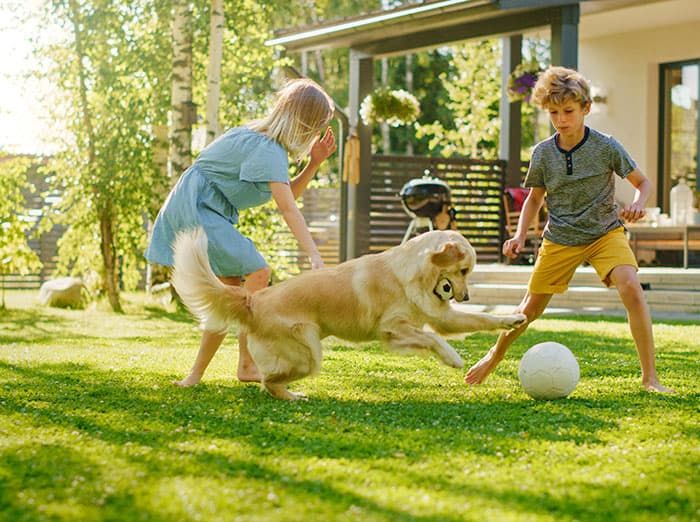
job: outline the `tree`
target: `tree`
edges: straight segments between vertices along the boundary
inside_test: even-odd
[[[219,117],[218,115],[220,100],[221,72],[223,52],[223,40],[225,20],[223,2],[223,0],[212,0],[210,6],[210,29],[209,56],[207,76],[206,121],[206,144],[211,143],[220,133]]]
[[[153,160],[153,127],[165,121],[166,83],[167,71],[163,25],[167,4],[145,1],[125,3],[106,0],[52,0],[45,22],[46,27],[55,22],[64,29],[62,40],[41,42],[37,55],[38,64],[59,90],[54,105],[54,120],[65,123],[64,149],[49,161],[47,172],[54,172],[50,185],[62,195],[48,214],[44,227],[57,222],[65,224],[68,229],[59,242],[59,271],[82,274],[98,269],[102,277],[102,287],[114,311],[121,311],[120,287],[133,288],[138,280],[145,240],[142,217],[149,210],[162,182]]]
[[[454,114],[454,126],[450,127],[438,122],[430,124],[417,125],[417,136],[420,138],[425,136],[430,137],[429,145],[431,149],[439,147],[441,154],[448,156],[456,154],[478,158],[494,159],[497,155],[498,139],[500,124],[498,117],[501,84],[500,77],[500,45],[496,39],[462,44],[453,48],[454,73],[449,75],[443,72],[440,77],[449,95],[447,106]]]
[[[173,176],[173,180],[177,180],[182,172],[190,166],[192,153],[191,145],[192,141],[192,127],[196,119],[196,106],[192,100],[193,66],[193,23],[189,0],[173,0],[172,37],[171,112],[170,139],[170,162]]]
[[[0,308],[5,308],[4,291],[4,275],[10,273],[27,274],[40,269],[41,263],[34,251],[28,245],[27,234],[34,224],[28,213],[26,206],[26,194],[34,192],[35,188],[28,180],[28,173],[33,165],[32,159],[24,157],[11,157],[0,154],[0,276],[3,276],[3,290]]]

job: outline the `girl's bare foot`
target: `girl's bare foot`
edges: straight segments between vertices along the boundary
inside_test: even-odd
[[[261,378],[256,366],[253,364],[248,365],[244,365],[239,363],[237,374],[238,380],[241,382],[261,382]]]
[[[191,374],[184,379],[177,381],[179,380],[173,381],[173,385],[180,387],[191,387],[199,384],[202,377]]]
[[[658,380],[655,380],[647,383],[643,383],[645,389],[650,392],[667,393],[672,394],[676,392],[672,389],[666,387],[659,383]]]
[[[487,354],[480,360],[470,368],[464,380],[468,385],[481,384],[486,379],[489,374],[493,371],[500,361],[501,360],[494,355],[494,348],[491,348]]]

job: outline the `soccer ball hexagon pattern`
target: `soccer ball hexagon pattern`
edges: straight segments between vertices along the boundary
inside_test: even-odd
[[[536,399],[556,399],[566,397],[573,391],[579,381],[580,373],[577,360],[571,351],[564,345],[556,342],[544,342],[532,346],[523,356],[520,362],[518,374],[522,387],[527,394]]]

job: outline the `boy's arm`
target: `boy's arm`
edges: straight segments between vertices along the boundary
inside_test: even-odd
[[[526,238],[528,229],[530,225],[539,212],[544,203],[546,191],[545,187],[532,187],[526,198],[521,211],[516,232],[513,238],[511,238],[504,242],[503,249],[503,254],[511,258],[516,258],[523,248]]]
[[[516,232],[516,237],[522,238],[524,240],[530,225],[539,212],[544,203],[546,191],[544,187],[532,187],[529,192],[526,198],[520,215]]]
[[[634,198],[632,203],[624,207],[620,214],[620,216],[629,222],[635,222],[642,218],[646,215],[645,207],[651,191],[651,183],[638,168],[629,173],[625,179],[631,183],[636,189]]]

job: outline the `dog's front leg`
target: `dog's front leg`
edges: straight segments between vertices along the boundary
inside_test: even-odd
[[[381,329],[382,338],[392,350],[400,353],[426,355],[432,354],[436,356],[447,365],[456,368],[462,368],[464,364],[462,359],[458,353],[442,338],[438,335],[432,332],[427,332],[417,328],[405,321],[398,321]]]
[[[527,317],[523,314],[519,313],[504,315],[497,315],[493,314],[476,312],[473,313],[461,312],[449,307],[449,311],[437,319],[430,321],[430,325],[442,334],[451,334],[484,330],[505,329],[512,329],[522,325],[527,321]]]

